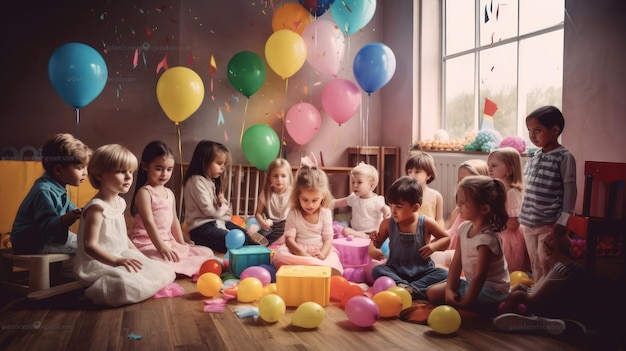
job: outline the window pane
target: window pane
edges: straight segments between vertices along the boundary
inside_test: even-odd
[[[475,38],[475,6],[473,1],[461,0],[450,0],[446,2],[445,24],[446,28],[445,51],[447,56],[448,55],[474,48]]]
[[[564,0],[524,0],[520,2],[520,33],[521,35],[525,34],[556,25],[564,21],[564,13],[565,9]]]
[[[446,61],[445,68],[445,117],[444,129],[448,132],[451,139],[464,138],[466,132],[472,131],[477,129],[477,120],[474,95],[474,60],[474,54],[469,54],[451,59]]]
[[[561,109],[562,99],[563,64],[563,30],[559,30],[554,32],[520,41],[520,73],[519,78],[520,100],[520,115],[525,116],[536,108],[545,105],[553,105]]]
[[[481,117],[483,112],[485,97],[496,103],[498,107],[493,119],[494,128],[504,137],[517,134],[517,43],[512,43],[481,51],[480,56],[480,95],[479,97]]]
[[[518,17],[518,12],[517,1],[510,0],[505,2],[501,2],[497,0],[481,0],[479,9],[480,37],[480,46],[490,45],[500,40],[505,39],[512,38],[517,36]]]

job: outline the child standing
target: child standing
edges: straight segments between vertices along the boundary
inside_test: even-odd
[[[170,180],[174,166],[174,155],[171,149],[161,141],[153,141],[146,146],[143,151],[133,198],[131,204],[131,213],[135,219],[130,235],[131,239],[137,248],[147,256],[167,263],[179,274],[191,276],[197,272],[204,261],[215,256],[209,247],[191,245],[187,244],[184,239],[181,227],[176,214],[176,202],[173,192],[164,185]]]
[[[447,223],[448,227],[447,232],[450,238],[450,243],[448,249],[442,252],[436,252],[431,256],[434,262],[439,266],[447,268],[449,267],[458,243],[458,228],[461,223],[465,221],[459,214],[459,207],[455,206]],[[483,159],[470,159],[459,165],[457,172],[457,183],[467,176],[474,175],[488,175],[488,165]]]
[[[195,149],[190,163],[183,180],[184,187],[183,192],[185,221],[189,230],[191,239],[197,244],[209,247],[214,251],[224,253],[228,251],[224,240],[230,229],[238,229],[246,233],[245,229],[231,222],[232,210],[230,204],[224,195],[224,190],[228,188],[230,177],[227,173],[227,167],[231,161],[231,153],[223,144],[207,140],[203,140],[198,143]],[[268,242],[264,236],[258,233],[253,233],[246,236],[246,244],[255,243],[267,246]]]
[[[436,167],[433,157],[428,153],[421,151],[416,151],[412,157],[407,162],[405,166],[405,171],[407,175],[418,180],[423,190],[423,201],[420,207],[419,213],[434,218],[441,227],[445,227],[443,215],[443,198],[440,192],[427,186],[436,179]]]
[[[372,277],[376,279],[382,276],[391,277],[397,285],[405,288],[410,292],[413,299],[426,299],[426,292],[429,287],[447,279],[447,270],[436,267],[430,257],[433,252],[445,250],[449,244],[449,239],[445,230],[432,218],[418,213],[422,199],[422,188],[417,180],[408,176],[404,176],[395,181],[387,192],[387,199],[391,206],[391,218],[387,218],[382,221],[378,232],[374,236],[368,251],[373,259],[381,260],[383,256],[380,248],[384,241],[389,237],[389,256],[385,264],[375,266],[372,271]],[[431,242],[431,236],[436,240]]]
[[[350,227],[343,227],[342,234],[346,237],[350,235],[363,238],[370,238],[369,234],[377,231],[382,220],[390,216],[390,208],[386,205],[384,197],[373,192],[379,182],[377,169],[371,165],[361,162],[351,170],[351,180],[353,191],[349,196],[340,199],[336,199],[331,207],[336,208],[341,207],[350,206],[352,211],[351,218]]]
[[[42,163],[45,171],[44,175],[37,179],[19,207],[11,232],[11,240],[14,254],[65,253],[75,254],[77,246],[77,238],[75,233],[70,232],[68,228],[80,217],[81,211],[68,199],[66,185],[77,186],[87,177],[87,165],[91,150],[79,140],[68,134],[58,134],[45,142],[42,149]]]
[[[501,179],[507,187],[507,194],[506,207],[509,218],[505,228],[500,234],[503,250],[507,263],[510,272],[519,271],[528,271],[530,267],[529,260],[525,245],[524,237],[518,219],[520,213],[522,198],[523,183],[521,163],[521,157],[518,151],[511,147],[504,147],[491,151],[488,157],[489,175],[493,178]]]
[[[173,281],[176,276],[171,267],[161,262],[150,259],[137,250],[127,235],[124,213],[127,204],[119,194],[128,192],[132,184],[133,173],[137,166],[137,159],[130,151],[121,145],[112,144],[99,147],[94,153],[88,167],[90,181],[93,187],[99,190],[83,209],[78,238],[78,247],[74,263],[74,274],[81,283],[88,287],[84,292],[94,303],[116,306],[143,301]]]
[[[555,223],[565,225],[569,214],[573,212],[577,195],[576,178],[576,164],[574,156],[564,147],[559,144],[558,138],[562,133],[565,123],[564,118],[560,110],[553,106],[545,106],[537,109],[529,114],[526,119],[526,123],[530,139],[533,144],[540,148],[526,165],[524,173],[525,179],[525,188],[519,220],[522,226],[527,249],[530,259],[533,277],[536,282],[545,274],[541,265],[543,252],[539,249],[543,240],[550,234]]]
[[[280,247],[274,255],[273,262],[277,268],[283,265],[303,265],[326,266],[331,267],[333,275],[341,275],[343,270],[337,250],[333,246],[332,212],[330,206],[332,199],[327,176],[324,171],[316,167],[303,166],[296,172],[294,187],[291,198],[291,208],[285,222],[285,244]]]
[[[502,181],[485,176],[467,176],[459,183],[457,194],[457,204],[460,210],[460,216],[467,221],[461,224],[458,231],[459,237],[459,242],[450,266],[447,282],[436,285],[429,289],[427,293],[428,300],[434,303],[443,303],[456,307],[468,308],[499,303],[507,297],[510,287],[509,274],[498,234],[505,226],[508,219],[505,206],[506,198],[506,187]],[[464,278],[460,277],[464,272]]]
[[[278,158],[269,163],[263,187],[259,195],[259,200],[255,212],[255,218],[259,225],[258,232],[265,236],[270,244],[275,242],[280,243],[284,242],[283,236],[285,228],[285,220],[289,211],[289,202],[292,188],[293,176],[291,166],[288,161],[282,158]],[[248,228],[249,235],[254,235],[254,228]]]

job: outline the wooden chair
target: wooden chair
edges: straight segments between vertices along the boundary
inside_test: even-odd
[[[63,254],[14,255],[10,248],[0,250],[0,277],[2,286],[21,293],[26,294],[28,298],[35,299],[42,299],[81,288],[81,284],[72,278],[63,277],[63,262],[70,263],[74,255]],[[52,286],[51,281],[55,283],[61,281],[65,282]],[[27,274],[27,279],[23,276]]]
[[[616,248],[624,263],[624,268],[626,272],[626,255],[623,246],[625,241],[626,227],[626,208],[624,200],[626,196],[624,187],[626,182],[626,163],[622,163],[587,161],[585,165],[585,179],[583,205],[583,215],[570,216],[567,225],[568,230],[585,239],[587,250],[585,260],[585,267],[592,271],[596,269],[598,240],[601,235],[614,235]]]

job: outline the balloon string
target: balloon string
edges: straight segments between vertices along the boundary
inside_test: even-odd
[[[179,219],[179,221],[182,215],[182,210],[183,188],[183,179],[184,175],[183,172],[182,149],[181,133],[180,128],[179,122],[175,122],[175,126],[177,131],[178,141],[179,162],[180,164],[180,185],[179,206],[178,215]]]
[[[371,95],[369,94],[368,94],[366,111],[365,128],[365,146],[369,146],[369,117],[370,103],[370,99]]]
[[[245,128],[247,112],[248,108],[249,98],[247,98],[244,110],[244,119],[243,119],[241,131],[240,136],[240,143],[238,144],[242,145],[242,141],[243,135]]]
[[[76,117],[76,136],[75,136],[78,140],[79,138],[79,131],[80,117],[79,108],[77,108],[75,109]]]

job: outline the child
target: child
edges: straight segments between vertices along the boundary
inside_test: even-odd
[[[386,205],[384,196],[375,194],[373,191],[378,184],[378,171],[371,165],[361,162],[351,170],[351,180],[353,191],[347,198],[336,199],[331,207],[334,208],[350,206],[352,211],[350,227],[343,227],[342,234],[346,237],[350,235],[363,238],[370,238],[369,234],[375,232],[378,228],[382,220],[390,216],[390,208]]]
[[[343,271],[337,250],[332,246],[333,240],[332,213],[330,206],[332,199],[327,176],[324,171],[315,166],[311,167],[305,165],[298,170],[295,177],[294,187],[291,198],[291,208],[285,222],[285,243],[274,253],[273,262],[277,268],[283,265],[304,265],[327,266],[331,267],[333,275],[341,275]]]
[[[143,151],[133,198],[131,204],[131,213],[135,219],[130,235],[131,239],[137,248],[147,256],[167,263],[179,274],[190,276],[197,273],[202,263],[215,256],[210,248],[202,246],[189,245],[185,242],[179,221],[176,212],[176,202],[173,192],[164,185],[170,180],[175,163],[174,155],[171,149],[161,141],[153,141],[148,144]]]
[[[444,250],[449,246],[449,239],[445,230],[432,218],[418,213],[422,199],[422,188],[418,181],[412,177],[404,176],[395,181],[387,192],[387,199],[391,206],[391,218],[387,218],[382,221],[378,233],[374,234],[368,252],[373,259],[381,260],[383,257],[380,248],[384,241],[389,237],[389,256],[386,263],[375,266],[372,271],[372,277],[376,279],[382,276],[389,276],[400,286],[406,288],[414,299],[426,300],[426,292],[429,287],[447,279],[447,270],[436,267],[430,257],[433,252]],[[435,238],[435,242],[431,242],[431,236]]]
[[[184,187],[183,192],[185,221],[189,230],[191,239],[197,244],[210,247],[213,251],[223,253],[227,252],[225,240],[229,230],[238,229],[246,234],[246,230],[231,222],[232,210],[230,205],[224,195],[231,177],[226,174],[227,168],[231,161],[231,153],[223,144],[207,140],[203,140],[198,143],[195,149],[190,163],[183,180]],[[246,244],[255,243],[267,246],[269,241],[262,235],[257,232],[246,236]]]
[[[456,205],[449,217],[447,232],[450,238],[450,243],[448,249],[442,252],[434,252],[431,257],[438,266],[449,268],[453,256],[458,243],[458,227],[465,220],[460,216],[458,214],[460,209]],[[474,175],[488,175],[488,165],[483,159],[470,159],[460,164],[457,173],[457,183],[467,176]]]
[[[499,303],[507,297],[510,287],[509,274],[498,234],[505,226],[508,219],[505,206],[506,198],[506,187],[502,181],[485,176],[467,176],[459,183],[457,194],[457,205],[460,210],[459,214],[465,221],[458,227],[459,242],[450,266],[447,282],[433,286],[427,292],[428,300],[434,303],[444,303],[459,308],[469,308]],[[465,277],[461,279],[461,272]]]
[[[592,284],[582,266],[573,260],[569,253],[571,245],[565,226],[555,225],[553,232],[544,239],[543,248],[546,266],[551,268],[532,288],[519,284],[511,288],[511,293],[500,305],[501,314],[492,321],[497,328],[509,331],[544,332],[551,334],[561,334],[566,328],[566,323],[560,318],[571,318],[585,320],[588,316],[583,302],[591,296],[588,288]],[[544,317],[530,316],[536,314]],[[524,305],[520,311],[520,304]]]
[[[66,185],[77,186],[87,177],[87,165],[91,150],[79,140],[68,134],[57,134],[43,144],[42,153],[42,163],[45,171],[44,175],[37,179],[19,207],[11,232],[11,240],[14,254],[65,253],[75,254],[77,246],[77,238],[75,233],[70,232],[68,228],[80,217],[81,211],[68,199]]]
[[[130,151],[121,145],[111,144],[99,147],[94,153],[88,165],[89,180],[93,187],[99,190],[83,209],[78,236],[78,247],[74,263],[74,274],[83,285],[88,286],[85,293],[94,303],[115,306],[139,302],[152,296],[163,287],[174,281],[176,275],[170,266],[157,260],[151,260],[140,252],[133,244],[127,234],[124,212],[126,204],[120,194],[128,192],[132,184],[133,173],[137,166],[137,159]]]
[[[524,173],[525,179],[525,189],[519,221],[522,226],[527,249],[531,264],[533,279],[537,282],[544,274],[541,264],[542,259],[541,242],[550,234],[555,223],[565,225],[569,214],[573,212],[577,194],[576,177],[576,164],[574,156],[564,147],[559,144],[558,138],[561,134],[565,124],[563,114],[554,106],[545,106],[537,109],[529,114],[526,119],[526,123],[530,139],[533,144],[540,148],[526,165]]]
[[[436,167],[433,157],[428,153],[421,151],[416,151],[412,157],[407,162],[405,166],[405,171],[407,175],[418,180],[423,190],[423,201],[420,207],[419,213],[434,218],[441,227],[444,227],[443,208],[443,198],[440,192],[427,186],[436,179]]]
[[[488,157],[489,175],[493,178],[501,179],[507,187],[506,209],[509,217],[505,228],[500,234],[504,254],[510,272],[519,271],[528,271],[530,267],[529,260],[525,246],[524,237],[518,219],[520,211],[522,199],[523,181],[521,163],[521,157],[518,151],[511,147],[504,147],[491,151]]]
[[[293,177],[291,166],[288,161],[282,158],[277,158],[270,163],[267,170],[267,176],[265,177],[264,184],[259,196],[259,200],[255,212],[255,218],[260,228],[254,228],[254,224],[248,228],[249,235],[253,235],[255,229],[267,238],[269,244],[285,242],[283,237],[285,226],[285,220],[289,211],[289,201],[292,189]]]

